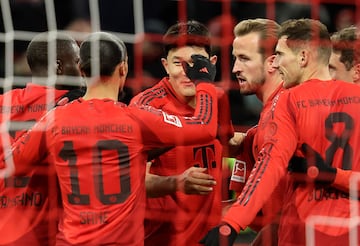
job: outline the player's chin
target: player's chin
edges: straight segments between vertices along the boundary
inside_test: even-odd
[[[187,86],[182,88],[181,92],[183,96],[187,96],[188,97],[197,95],[196,94],[196,89],[195,85],[191,86]]]
[[[251,95],[255,94],[256,91],[252,89],[247,86],[243,86],[239,88],[240,90],[240,94],[245,95]]]

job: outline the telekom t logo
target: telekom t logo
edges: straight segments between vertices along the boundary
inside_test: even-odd
[[[194,160],[199,160],[198,156],[200,155],[200,159],[201,163],[197,164],[196,164],[193,166],[208,168],[208,167],[215,168],[216,168],[215,153],[215,148],[213,144],[209,145],[203,146],[193,148],[193,154]]]

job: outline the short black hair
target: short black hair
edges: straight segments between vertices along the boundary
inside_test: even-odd
[[[125,45],[123,41],[116,36],[112,34],[104,32],[96,32],[89,35],[82,43],[80,47],[80,70],[84,73],[86,77],[90,77],[92,74],[92,61],[95,61],[99,66],[99,76],[111,76],[114,71],[116,66],[121,62],[126,60],[127,56],[127,50]],[[93,55],[92,46],[99,49]]]
[[[58,32],[54,34],[50,34],[49,32],[44,32],[39,34],[38,34],[32,39],[27,48],[26,54],[27,62],[32,74],[36,76],[47,76],[49,68],[48,54],[49,46],[49,39],[51,43],[51,35],[54,35],[56,42],[56,59],[61,60],[68,59],[70,53],[74,53],[73,45],[77,45],[76,41],[70,36],[64,33]]]
[[[169,51],[174,48],[185,46],[195,46],[204,47],[206,51],[210,56],[211,50],[210,33],[207,27],[203,24],[195,20],[190,20],[186,22],[179,22],[173,25],[168,29],[163,38],[164,50],[164,55],[167,56]]]

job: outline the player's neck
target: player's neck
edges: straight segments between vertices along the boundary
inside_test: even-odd
[[[112,81],[103,81],[97,80],[99,81],[94,81],[90,83],[89,82],[87,86],[87,90],[83,98],[84,100],[99,99],[110,99],[116,101],[118,100],[119,88],[119,87],[118,83],[112,83]]]
[[[305,70],[303,77],[300,81],[304,82],[312,79],[325,80],[323,81],[331,80],[331,78],[328,67],[326,66],[318,65],[316,68]]]
[[[278,75],[274,76],[271,76],[267,77],[265,82],[262,87],[260,91],[258,92],[261,92],[256,94],[257,98],[261,101],[263,105],[268,101],[270,97],[277,89],[280,85],[282,80],[280,76]]]

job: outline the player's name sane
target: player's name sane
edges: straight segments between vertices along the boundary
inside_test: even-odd
[[[360,96],[354,96],[350,97],[344,97],[336,99],[329,99],[325,98],[321,99],[312,99],[297,101],[296,104],[298,108],[302,108],[318,106],[324,106],[329,107],[337,105],[354,104],[360,104]]]
[[[9,106],[5,105],[0,106],[0,112],[3,113],[15,113],[34,112],[41,112],[46,111],[52,108],[53,108],[54,105],[52,104],[32,104],[30,105],[25,106],[23,105],[13,105]]]
[[[81,135],[93,133],[106,133],[110,132],[115,133],[113,132],[122,133],[132,133],[133,129],[131,125],[123,124],[100,124],[102,125],[97,125],[92,128],[91,128],[87,126],[63,126],[61,129],[61,134],[64,135]]]
[[[107,221],[109,216],[108,212],[97,212],[87,211],[85,212],[80,212],[80,224],[92,224],[90,225],[99,224],[106,224],[109,222]]]

